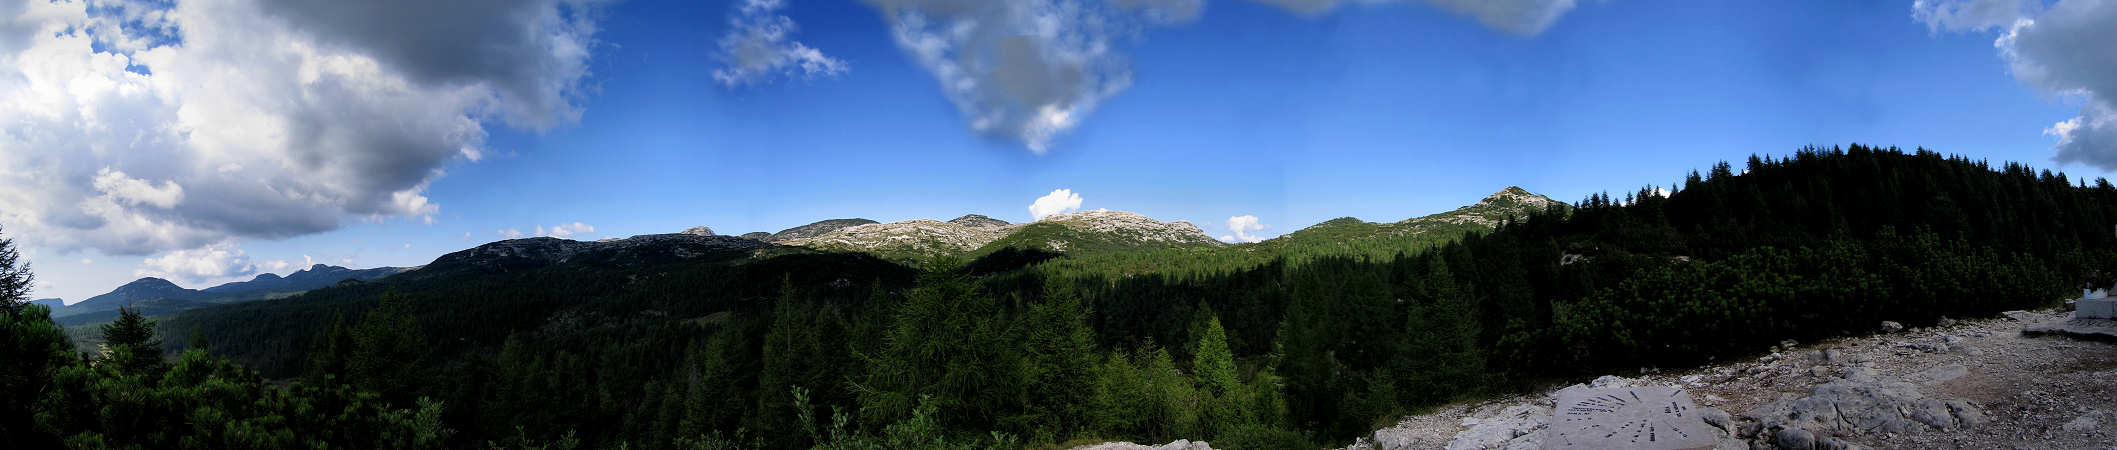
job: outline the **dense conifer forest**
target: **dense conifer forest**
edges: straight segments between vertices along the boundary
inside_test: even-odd
[[[2000,166],[1936,153],[1854,145],[1713,166],[1656,195],[1651,187],[1620,197],[1599,195],[1442,240],[1388,240],[1356,246],[1308,245],[1192,251],[1165,249],[1080,258],[1023,248],[988,251],[975,260],[936,259],[913,268],[862,254],[795,252],[757,258],[744,254],[646,264],[566,264],[525,270],[468,272],[341,285],[286,299],[206,308],[154,321],[130,312],[101,329],[101,348],[77,348],[22,291],[0,282],[7,306],[0,316],[0,447],[283,448],[287,447],[718,448],[1007,448],[1116,440],[1207,440],[1217,448],[1311,448],[1339,444],[1420,408],[1588,375],[1690,365],[1762,351],[1774,343],[1870,332],[1883,319],[1914,325],[2041,306],[2117,278],[2117,187],[2009,163]],[[28,264],[0,251],[0,281],[28,277]]]

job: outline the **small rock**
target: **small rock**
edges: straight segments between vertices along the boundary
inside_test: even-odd
[[[1732,418],[1727,412],[1716,408],[1701,408],[1699,411],[1700,418],[1708,424],[1727,432],[1733,434],[1735,430]]]
[[[1777,445],[1782,449],[1805,450],[1812,449],[1816,443],[1814,434],[1807,430],[1795,428],[1780,429],[1774,436]]]
[[[1898,322],[1890,321],[1883,321],[1880,326],[1883,331],[1892,333],[1899,332],[1904,330],[1904,326]]]
[[[1713,450],[1746,450],[1751,448],[1751,444],[1747,441],[1730,437],[1726,437],[1720,439],[1713,448]]]
[[[1925,371],[1925,375],[1931,379],[1936,383],[1950,381],[1963,376],[1967,374],[1967,367],[1957,364],[1949,364],[1947,365],[1937,366]]]
[[[1844,355],[1842,351],[1835,349],[1827,349],[1822,352],[1822,359],[1826,362],[1833,363],[1844,362]]]
[[[1811,367],[1809,373],[1815,377],[1828,377],[1831,373],[1829,368],[1821,366]]]
[[[2003,312],[2002,315],[2008,319],[2021,322],[2029,322],[2034,320],[2035,316],[2031,313],[2025,311],[2015,310]]]
[[[2102,413],[2098,411],[2083,415],[2063,425],[2062,430],[2070,432],[2084,432],[2096,430],[2102,420]]]
[[[1936,326],[1941,327],[1951,327],[1956,325],[1959,323],[1955,320],[1944,316],[1937,321]]]
[[[1597,378],[1589,383],[1589,387],[1600,389],[1601,388],[1631,386],[1632,380],[1621,377],[1610,375],[1606,375]]]
[[[1799,344],[1794,340],[1789,339],[1785,340],[1782,340],[1779,345],[1786,349],[1791,349],[1796,348]]]

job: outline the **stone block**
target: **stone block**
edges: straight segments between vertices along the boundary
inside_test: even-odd
[[[2076,305],[2075,318],[2088,319],[2117,319],[2117,298],[2111,298],[2080,299]]]

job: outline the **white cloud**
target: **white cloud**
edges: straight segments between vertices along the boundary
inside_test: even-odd
[[[1258,242],[1265,239],[1250,233],[1263,230],[1269,227],[1261,224],[1258,218],[1253,215],[1231,216],[1226,223],[1233,234],[1229,236],[1223,236],[1222,240],[1232,242]]]
[[[594,232],[595,228],[590,225],[578,222],[568,224],[562,224],[554,226],[547,233],[540,225],[538,233],[540,235],[564,239],[569,239],[576,235],[583,235]]]
[[[540,225],[533,226],[531,232],[524,232],[514,228],[498,229],[497,233],[505,239],[517,239],[527,237],[549,237],[565,239],[570,239],[576,236],[585,236],[596,231],[594,226],[579,222],[558,224],[549,228]],[[465,238],[470,237],[467,232]]]
[[[1998,29],[1994,45],[2017,80],[2047,95],[2082,102],[2080,115],[2044,128],[2043,133],[2057,138],[2055,161],[2062,163],[2081,163],[2107,170],[2117,170],[2117,52],[2112,51],[2117,41],[2117,2],[2089,0],[2061,0],[2046,7],[2034,2],[1983,0],[1920,0],[1913,3],[1913,16],[1935,30],[1982,32]]]
[[[1913,18],[1926,24],[1933,31],[1957,31],[2002,28],[2012,25],[2018,19],[2029,16],[2040,6],[2037,2],[2029,0],[1916,0],[1913,4]]]
[[[199,283],[247,275],[255,272],[258,267],[251,263],[244,251],[231,242],[221,242],[195,249],[164,252],[159,256],[144,259],[142,265],[135,269],[135,277],[156,277],[181,280]]]
[[[1130,64],[1115,49],[1122,39],[1137,34],[1144,26],[1196,17],[1198,6],[1191,2],[1146,1],[1084,2],[1053,0],[966,1],[962,0],[866,0],[881,11],[899,48],[936,78],[944,95],[955,105],[973,131],[1022,142],[1034,153],[1047,152],[1053,139],[1073,128],[1103,100],[1131,86]]]
[[[1034,220],[1040,220],[1048,216],[1076,210],[1082,205],[1082,198],[1068,189],[1057,189],[1046,195],[1038,198],[1028,207]]]
[[[728,19],[730,30],[718,40],[717,57],[722,65],[711,74],[718,83],[731,88],[764,81],[777,75],[798,76],[806,78],[836,76],[849,70],[846,61],[826,56],[821,51],[791,38],[799,27],[788,17],[777,12],[786,6],[786,0],[744,0]]]
[[[1187,22],[1201,16],[1203,0],[863,0],[881,12],[898,47],[935,78],[943,94],[954,104],[970,129],[985,135],[1022,142],[1032,153],[1047,153],[1054,140],[1075,128],[1104,101],[1132,86],[1132,70],[1120,48],[1150,28]],[[1418,0],[1423,4],[1471,17],[1496,30],[1523,36],[1538,35],[1575,6],[1575,0]],[[1340,0],[1257,0],[1310,16],[1336,10]],[[1408,3],[1412,0],[1353,0],[1363,3]]]
[[[284,260],[270,260],[257,264],[259,271],[276,273],[285,271],[296,267],[292,262]]]
[[[1417,2],[1456,14],[1472,17],[1487,27],[1504,32],[1522,36],[1534,36],[1541,33],[1576,6],[1576,0],[1418,0]],[[1412,0],[1255,0],[1261,3],[1271,4],[1285,8],[1298,14],[1319,15],[1335,11],[1341,4],[1351,2],[1369,4],[1412,3]]]
[[[402,248],[407,249],[409,249],[413,246],[409,243],[402,243]]]
[[[194,0],[179,3],[0,1],[0,187],[0,221],[24,236],[24,245],[62,250],[96,249],[111,255],[149,255],[170,250],[202,249],[231,240],[290,237],[333,230],[345,219],[433,218],[440,210],[425,194],[445,163],[482,158],[489,121],[536,131],[573,121],[595,34],[594,1],[554,0],[475,2],[283,0]]]
[[[106,167],[100,170],[92,182],[95,189],[105,194],[115,201],[129,205],[150,205],[157,208],[167,209],[175,207],[183,198],[183,189],[173,182],[164,180],[160,188],[146,181],[128,177],[125,173],[112,170]]]

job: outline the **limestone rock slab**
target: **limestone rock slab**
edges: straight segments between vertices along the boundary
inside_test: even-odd
[[[1684,388],[1673,386],[1640,386],[1595,388],[1577,386],[1560,392],[1556,409],[1542,446],[1546,449],[1625,448],[1640,449],[1712,449],[1727,433],[1706,423],[1703,411],[1696,406]]]

